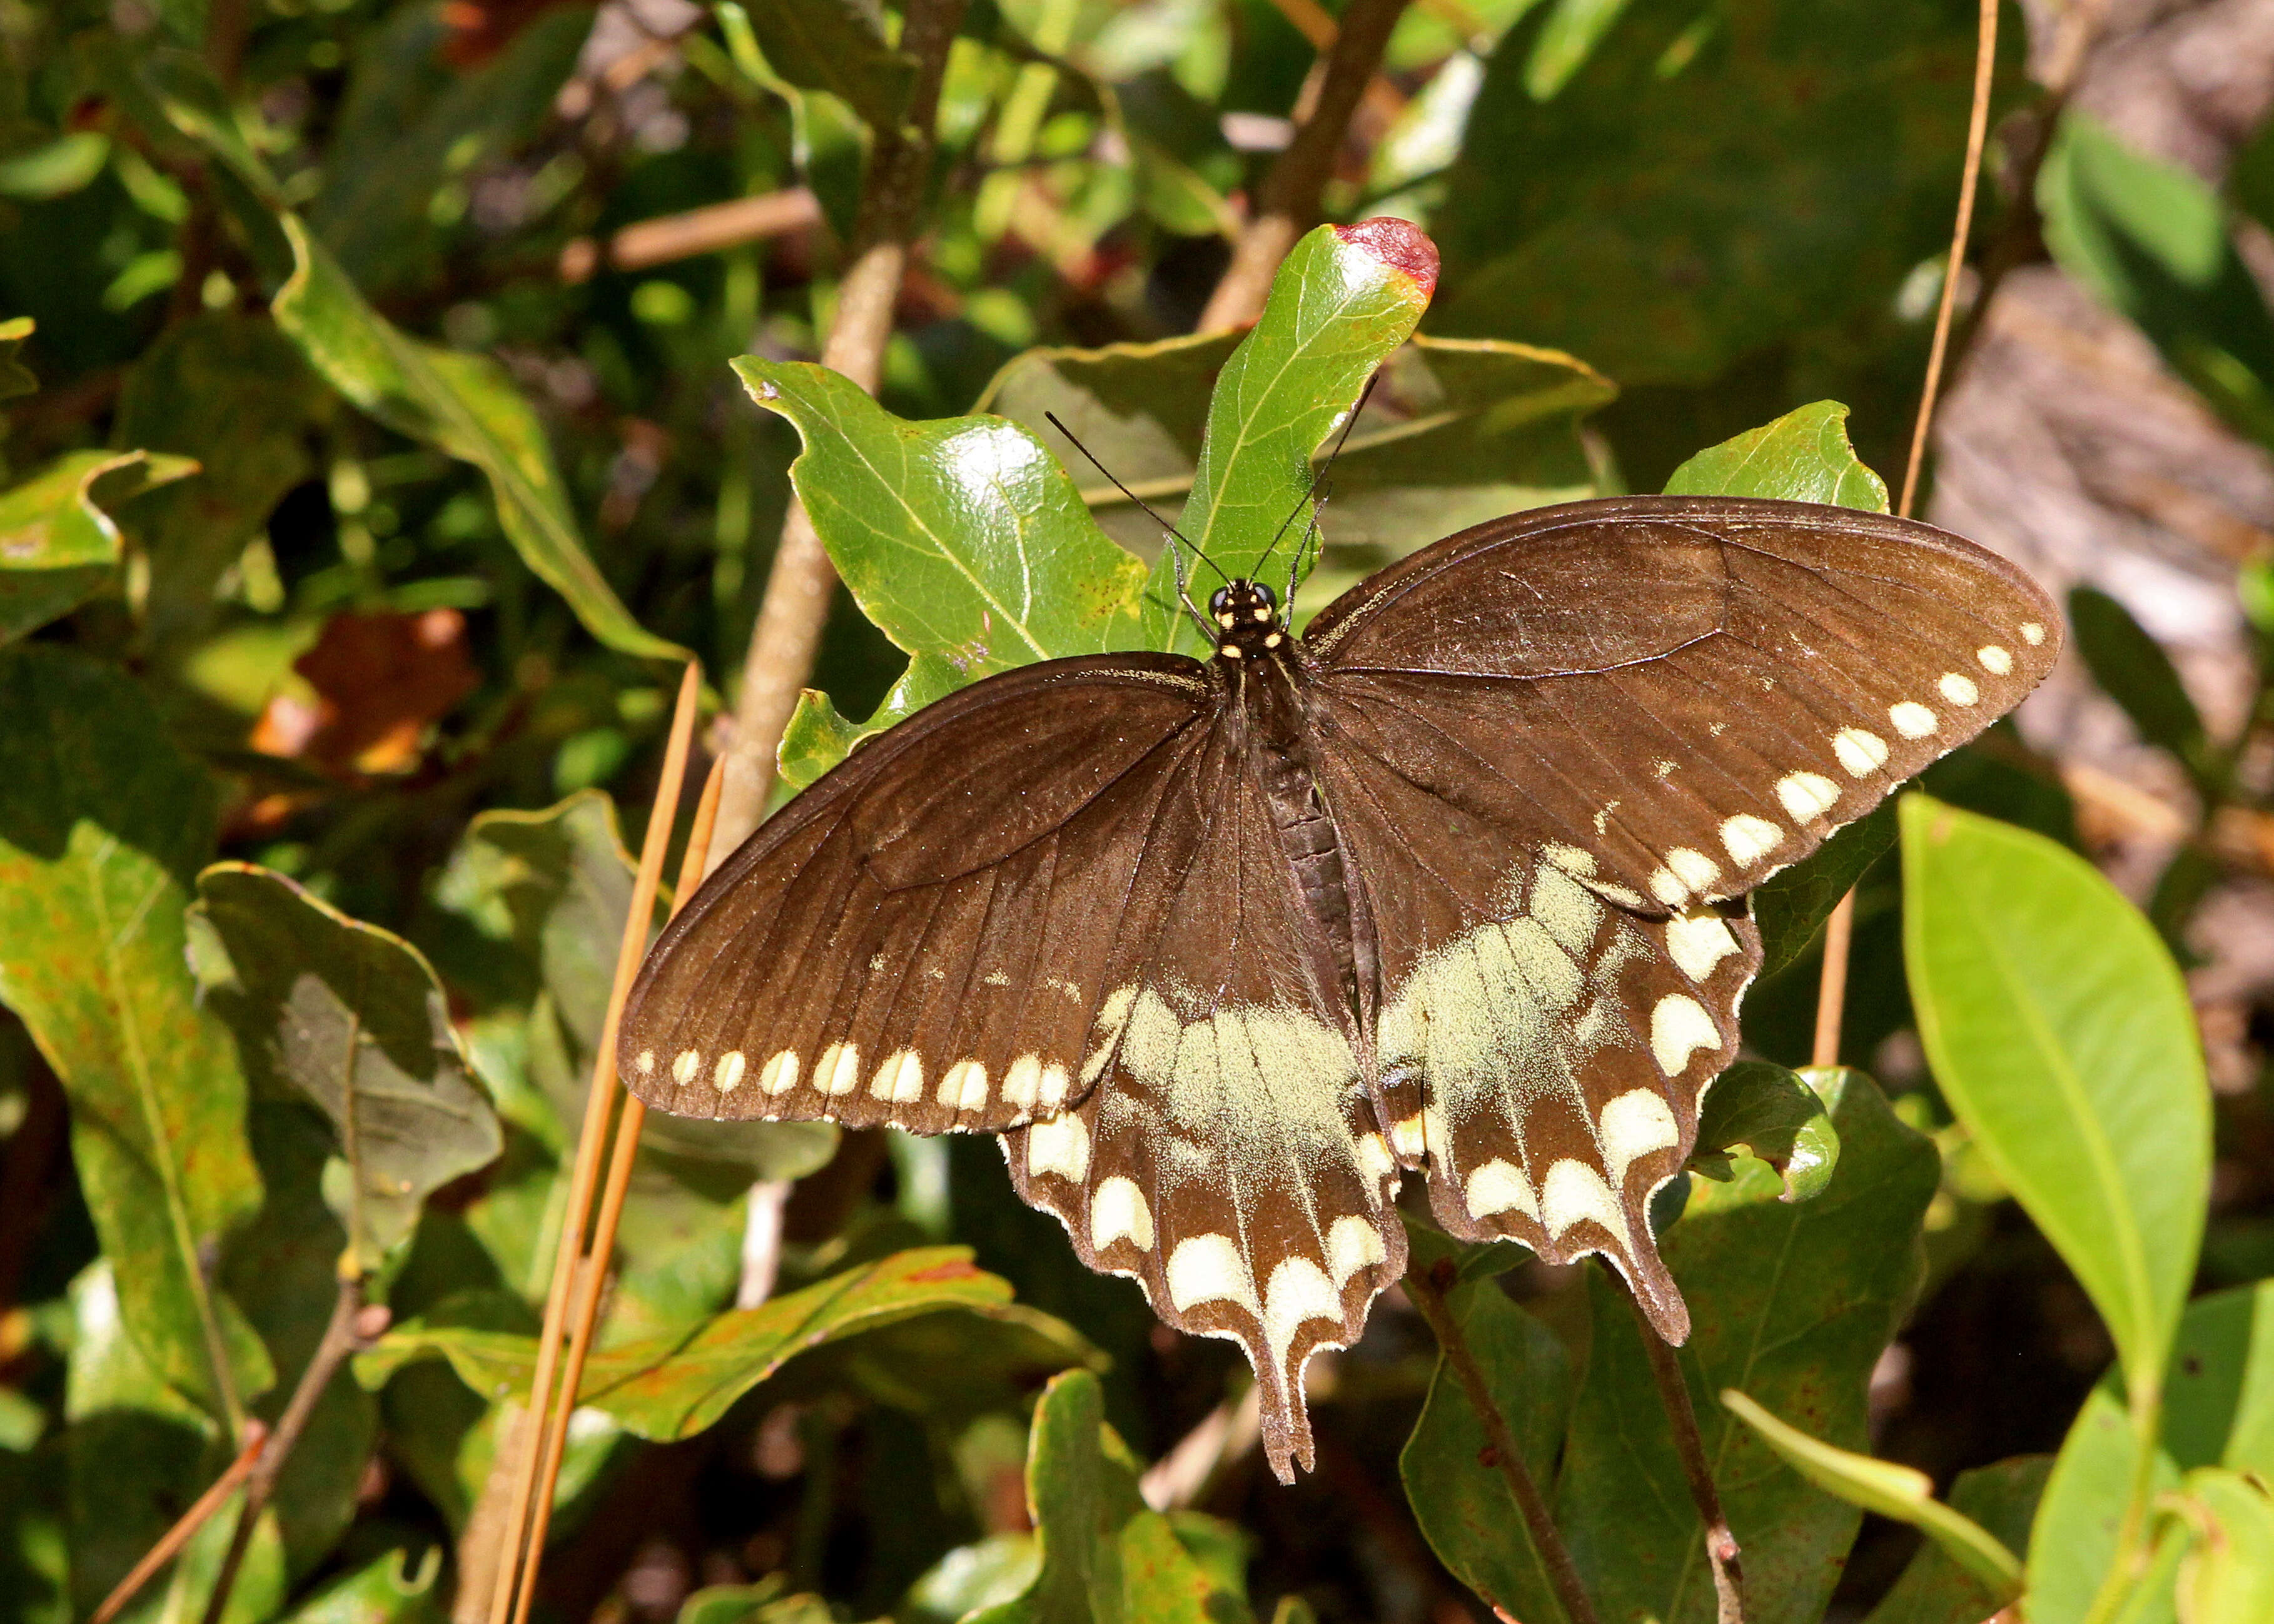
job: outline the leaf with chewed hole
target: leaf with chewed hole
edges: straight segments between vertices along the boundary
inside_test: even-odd
[[[1735,1176],[1728,1152],[1740,1147],[1774,1168],[1783,1179],[1785,1200],[1805,1200],[1821,1192],[1832,1177],[1839,1157],[1839,1138],[1824,1101],[1837,1098],[1844,1085],[1835,1069],[1795,1072],[1766,1062],[1746,1061],[1733,1066],[1713,1083],[1700,1113],[1697,1145],[1688,1165],[1691,1171],[1724,1183]]]
[[[1664,485],[1666,494],[1713,494],[1811,501],[1885,514],[1888,509],[1886,483],[1856,456],[1845,429],[1849,408],[1835,401],[1820,401],[1789,412],[1771,423],[1696,454],[1678,468]]]
[[[107,509],[154,487],[197,473],[199,465],[190,458],[144,452],[81,451],[65,455],[0,495],[0,643],[8,642],[47,624],[109,589],[117,578],[123,542],[119,528]]]

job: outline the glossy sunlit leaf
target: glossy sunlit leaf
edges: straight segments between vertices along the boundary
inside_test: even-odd
[[[1920,1222],[1938,1184],[1937,1158],[1929,1141],[1899,1123],[1871,1080],[1854,1071],[1832,1071],[1819,1084],[1841,1140],[1841,1157],[1828,1186],[1811,1201],[1785,1203],[1781,1181],[1766,1165],[1739,1162],[1731,1183],[1695,1182],[1683,1218],[1661,1237],[1662,1251],[1690,1308],[1694,1333],[1678,1357],[1691,1386],[1707,1458],[1743,1553],[1751,1611],[1756,1624],[1815,1624],[1839,1576],[1862,1514],[1786,1468],[1758,1435],[1710,1401],[1722,1388],[1736,1387],[1843,1450],[1867,1447],[1866,1393],[1870,1373],[1915,1293],[1921,1268]],[[1713,1620],[1716,1605],[1702,1536],[1653,1385],[1631,1304],[1600,1276],[1591,1281],[1594,1331],[1588,1366],[1575,1406],[1557,1496],[1557,1518],[1606,1618],[1655,1617],[1672,1624]]]
[[[2141,1443],[2123,1402],[2103,1386],[2089,1395],[2056,1459],[2036,1513],[2026,1559],[2029,1624],[2083,1624],[2111,1575],[2141,1460]],[[2159,1492],[2177,1488],[2180,1473],[2158,1450],[2148,1466],[2150,1488]],[[2168,1577],[2140,1619],[2143,1624],[2172,1619]]]
[[[2187,990],[2167,952],[2142,916],[2084,860],[2041,837],[1914,795],[1901,803],[1906,966],[1920,1034],[1941,1090],[1985,1159],[2075,1274],[2109,1327],[2136,1402],[2156,1395],[2200,1245],[2210,1163],[2210,1097]]]
[[[1746,1061],[1735,1065],[1713,1081],[1700,1112],[1697,1144],[1687,1167],[1705,1177],[1725,1181],[1735,1176],[1728,1153],[1739,1147],[1776,1169],[1783,1181],[1786,1200],[1808,1199],[1821,1192],[1834,1177],[1841,1144],[1825,1101],[1837,1098],[1847,1084],[1837,1070],[1794,1072],[1766,1062]]]
[[[421,1555],[405,1548],[389,1551],[317,1593],[288,1615],[286,1624],[439,1624],[445,1615],[433,1591],[444,1556],[440,1545],[429,1545]]]
[[[1916,1469],[1827,1445],[1781,1420],[1744,1395],[1733,1389],[1722,1392],[1721,1402],[1759,1434],[1786,1463],[1817,1485],[1859,1508],[1917,1527],[1992,1595],[1993,1605],[2002,1605],[2021,1593],[2022,1564],[2007,1546],[1977,1522],[1934,1499],[1932,1479]]]
[[[1798,409],[1769,424],[1696,454],[1670,475],[1664,489],[1668,494],[1713,494],[1811,501],[1882,513],[1889,510],[1886,484],[1856,455],[1847,434],[1848,407],[1837,402],[1821,401]]]
[[[339,1267],[357,1274],[374,1270],[410,1233],[431,1191],[494,1159],[503,1143],[496,1116],[452,1028],[442,989],[422,955],[396,936],[341,914],[282,876],[246,863],[220,863],[201,873],[190,930],[191,955],[207,1003],[232,1027],[249,1075],[273,1088],[296,1088],[319,1105],[333,1123],[345,1175],[326,1191],[347,1230],[350,1250]]]
[[[1451,1369],[1441,1356],[1422,1411],[1400,1455],[1401,1476],[1416,1522],[1442,1561],[1486,1602],[1523,1619],[1547,1624],[1565,1617],[1497,1462],[1482,1424]],[[1449,1295],[1448,1308],[1460,1327],[1514,1435],[1534,1481],[1548,1491],[1572,1396],[1570,1359],[1555,1335],[1487,1278],[1460,1286]]]
[[[741,1395],[798,1355],[830,1342],[921,1314],[946,1310],[985,1313],[1010,1304],[1008,1283],[971,1266],[968,1247],[936,1247],[906,1252],[840,1274],[754,1308],[721,1314],[681,1340],[622,1344],[595,1352],[586,1368],[579,1402],[605,1410],[638,1436],[654,1439],[689,1437],[715,1423]],[[526,1391],[535,1360],[535,1340],[527,1335],[477,1325],[408,1322],[357,1360],[358,1379],[374,1388],[410,1360],[442,1356],[474,1392],[493,1401]]]
[[[260,1183],[245,1137],[246,1086],[225,1026],[198,1005],[184,955],[185,907],[194,875],[214,842],[213,793],[200,769],[180,754],[146,695],[125,675],[64,648],[33,643],[0,650],[0,996],[25,1022],[71,1097],[74,1161],[131,1335],[159,1374],[217,1416],[268,1387],[274,1376],[259,1340],[206,1275],[206,1252],[260,1203]],[[228,1360],[228,1387],[216,1379],[216,1357]]]
[[[198,472],[198,463],[187,458],[143,452],[80,451],[62,456],[0,495],[0,643],[44,626],[113,586],[121,553],[121,532],[107,510],[151,488]]]
[[[2120,601],[2090,586],[2077,586],[2069,594],[2068,606],[2075,648],[2103,691],[2118,703],[2145,741],[2172,753],[2190,771],[2201,770],[2206,738],[2202,718],[2165,650]]]
[[[1120,1624],[1125,1615],[1123,1555],[1117,1531],[1140,1509],[1130,1463],[1107,1449],[1102,1391],[1094,1374],[1076,1370],[1053,1379],[1036,1405],[1030,1440],[1027,1482],[1028,1513],[1036,1530],[1039,1560],[1035,1580],[1025,1594],[977,1614],[968,1624],[1056,1624],[1057,1620],[1088,1620],[1096,1624]]]
[[[1996,1610],[1992,1590],[1972,1576],[1937,1543],[1925,1541],[1864,1624],[1983,1624]],[[2026,1549],[2032,1517],[2052,1464],[2050,1455],[2025,1455],[1960,1473],[1948,1496],[1950,1508],[1977,1523],[2009,1551]]]

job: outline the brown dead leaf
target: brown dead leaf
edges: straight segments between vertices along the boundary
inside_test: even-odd
[[[312,688],[315,697],[280,694],[268,703],[252,735],[252,748],[268,755],[304,760],[333,776],[350,778],[405,772],[417,764],[425,728],[448,713],[473,690],[480,679],[468,655],[464,617],[455,609],[437,608],[417,613],[343,613],[328,620],[315,645],[294,662],[294,669]]]

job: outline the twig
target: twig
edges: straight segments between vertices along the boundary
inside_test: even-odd
[[[317,1406],[345,1358],[384,1328],[386,1309],[375,1309],[375,1324],[365,1305],[365,1276],[357,1272],[340,1278],[333,1313],[276,1426],[257,1455],[246,1479],[245,1497],[230,1543],[209,1596],[203,1624],[221,1624],[259,1520],[290,1457],[312,1419]]]
[[[932,159],[938,100],[949,52],[968,0],[907,0],[899,48],[919,64],[909,109],[900,128],[878,130],[853,236],[850,263],[839,286],[836,311],[821,362],[873,393],[880,377],[895,304],[921,220]],[[774,755],[813,665],[836,582],[835,572],[802,504],[792,497],[749,643],[738,696],[719,820],[720,838],[732,848],[757,825],[774,778]]]
[[[691,258],[810,228],[822,220],[818,204],[809,189],[796,187],[736,199],[629,224],[613,233],[604,245],[591,237],[576,237],[562,248],[558,272],[564,283],[582,283],[601,268],[632,271]]]
[[[88,1624],[109,1624],[166,1564],[171,1561],[240,1486],[257,1464],[268,1434],[265,1425],[254,1418],[245,1425],[243,1447],[230,1466],[126,1575],[91,1616]]]
[[[1986,135],[1991,88],[1994,74],[1999,0],[1980,0],[1977,57],[1965,159],[1951,245],[1946,261],[1929,357],[1897,510],[1905,518],[1912,513],[1950,344],[1956,292],[1964,267]],[[1853,890],[1839,901],[1826,925],[1811,1064],[1824,1068],[1838,1064],[1853,918]],[[1977,308],[1987,304],[1984,289]]]
[[[1408,1296],[1430,1327],[1447,1362],[1484,1428],[1497,1466],[1524,1518],[1532,1545],[1571,1624],[1600,1624],[1568,1547],[1555,1527],[1548,1507],[1521,1455],[1508,1423],[1446,1298],[1451,1281],[1426,1267],[1408,1270],[1404,1282]]]
[[[1340,31],[1335,18],[1314,0],[1271,0],[1276,9],[1299,32],[1316,52],[1329,53]],[[1407,106],[1407,98],[1389,81],[1376,75],[1368,78],[1362,94],[1370,111],[1385,124],[1394,120]],[[1465,15],[1454,26],[1463,26],[1463,38],[1474,38],[1483,32],[1475,18]],[[1424,10],[1436,10],[1436,6],[1425,4]]]
[[[554,1489],[565,1455],[568,1430],[591,1341],[647,1109],[641,1099],[629,1095],[623,1101],[599,1212],[580,1274],[581,1287],[571,1318],[570,1339],[561,1371],[557,1398],[545,1432],[538,1494],[531,1510],[528,1540],[530,1571],[514,1613],[515,1624],[523,1624],[533,1603],[537,1567],[548,1533]],[[673,907],[674,915],[692,898],[704,875],[723,778],[724,762],[713,762],[685,848]],[[670,821],[659,800],[657,814],[667,830]]]
[[[699,668],[690,662],[683,677],[620,949],[611,996],[592,1070],[529,1401],[531,1417],[544,1416],[551,1395],[576,1277],[614,1104],[620,1094],[614,1064],[615,1040],[623,1004],[644,951],[689,748],[701,685]],[[510,1456],[501,1452],[492,1470],[513,1473],[516,1480],[510,1511],[502,1524],[489,1617],[495,1624],[513,1618],[516,1590],[525,1553],[532,1568],[538,1553],[526,1545],[532,1506],[538,1496],[544,1428],[531,1425],[523,1428],[523,1447]]]
[[[1342,14],[1332,47],[1327,54],[1315,103],[1259,189],[1259,206],[1199,321],[1198,331],[1208,332],[1244,326],[1260,316],[1276,270],[1299,237],[1316,218],[1324,185],[1330,177],[1359,99],[1375,73],[1393,27],[1404,11],[1407,0],[1352,0]]]
[[[1685,1475],[1689,1490],[1704,1527],[1704,1543],[1715,1584],[1718,1624],[1743,1624],[1744,1608],[1740,1550],[1717,1493],[1689,1389],[1674,1348],[1662,1340],[1640,1305],[1616,1274],[1606,1270],[1634,1310],[1639,1332]]]

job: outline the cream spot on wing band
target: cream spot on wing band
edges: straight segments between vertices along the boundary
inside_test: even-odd
[[[1262,1317],[1265,1336],[1276,1358],[1284,1364],[1300,1326],[1308,1320],[1325,1320],[1339,1324],[1342,1318],[1340,1294],[1319,1263],[1307,1257],[1286,1257],[1273,1269],[1265,1290],[1265,1306]]]
[[[742,1051],[733,1050],[722,1055],[713,1068],[713,1083],[718,1091],[722,1094],[731,1093],[742,1081],[747,1069],[747,1058]]]
[[[1738,943],[1724,921],[1707,910],[1668,919],[1664,928],[1668,951],[1680,970],[1694,982],[1706,981],[1722,959],[1739,951]]]
[[[1945,673],[1939,680],[1938,688],[1942,695],[1952,703],[1962,706],[1972,706],[1979,701],[1978,686],[1969,678],[1960,673]]]
[[[1038,1123],[1027,1131],[1027,1166],[1030,1176],[1051,1172],[1077,1185],[1086,1178],[1090,1161],[1090,1135],[1081,1116],[1069,1115]]]
[[[1378,1184],[1394,1177],[1397,1171],[1397,1162],[1380,1134],[1370,1132],[1359,1137],[1355,1143],[1357,1160],[1363,1173]]]
[[[1829,810],[1837,801],[1840,792],[1834,782],[1818,774],[1803,771],[1788,774],[1777,783],[1776,792],[1779,801],[1796,823],[1805,823]]]
[[[1001,1094],[1005,1102],[1021,1111],[1031,1111],[1035,1106],[1042,1087],[1043,1070],[1039,1057],[1032,1054],[1018,1056],[1013,1063],[1002,1084]]]
[[[1765,819],[1740,813],[1724,821],[1721,827],[1719,838],[1733,860],[1742,865],[1750,865],[1776,848],[1783,841],[1784,832],[1779,826]]]
[[[2001,645],[1991,644],[1977,650],[1976,659],[1984,668],[1995,675],[2005,676],[2011,673],[2014,663],[2011,652]]]
[[[757,1086],[761,1092],[770,1096],[778,1096],[795,1088],[800,1071],[800,1057],[794,1050],[785,1049],[772,1056],[761,1069]]]
[[[1598,1137],[1612,1185],[1622,1185],[1628,1168],[1640,1156],[1676,1145],[1680,1139],[1677,1123],[1668,1101],[1653,1089],[1634,1089],[1614,1098],[1603,1107],[1600,1118]]]
[[[692,1081],[700,1065],[701,1058],[699,1052],[690,1049],[681,1052],[674,1060],[673,1065],[673,1076],[675,1082],[682,1086]]]
[[[1382,1236],[1372,1222],[1359,1215],[1345,1215],[1336,1219],[1326,1236],[1329,1271],[1338,1291],[1360,1269],[1386,1261],[1386,1252]]]
[[[1560,843],[1549,842],[1541,848],[1542,854],[1549,863],[1572,876],[1583,878],[1592,876],[1596,871],[1597,861],[1594,854],[1584,849]]]
[[[1577,1160],[1566,1159],[1556,1162],[1549,1170],[1541,1195],[1541,1222],[1551,1236],[1559,1238],[1581,1221],[1593,1220],[1622,1244],[1630,1243],[1623,1207],[1599,1169]]]
[[[1055,1112],[1063,1107],[1069,1094],[1071,1080],[1065,1068],[1051,1063],[1042,1069],[1036,1097],[1043,1110]]]
[[[923,1094],[923,1078],[921,1060],[913,1050],[903,1049],[890,1056],[879,1065],[871,1081],[870,1091],[873,1097],[899,1104],[921,1101]]]
[[[651,1049],[643,1049],[636,1057],[635,1064],[641,1076],[648,1077],[652,1075],[655,1066],[655,1055]]]
[[[1465,1192],[1465,1203],[1472,1218],[1481,1219],[1513,1209],[1538,1221],[1540,1215],[1539,1199],[1523,1169],[1505,1159],[1495,1158],[1484,1163],[1469,1175]]]
[[[1833,748],[1841,765],[1852,777],[1861,778],[1884,766],[1889,754],[1889,748],[1884,740],[1863,728],[1850,727],[1842,730],[1834,737]]]
[[[831,1046],[824,1051],[817,1064],[813,1079],[814,1087],[825,1095],[840,1097],[852,1094],[858,1086],[860,1064],[857,1046],[840,1042]]]
[[[2023,639],[2033,647],[2043,645],[2045,636],[2044,628],[2037,622],[2022,622],[2018,628]]]
[[[1417,1162],[1424,1158],[1427,1149],[1423,1116],[1417,1114],[1394,1124],[1391,1131],[1391,1141],[1399,1158],[1408,1162]]]
[[[1702,853],[1689,848],[1675,846],[1665,853],[1666,864],[1687,888],[1693,892],[1703,892],[1721,876],[1720,868],[1713,860]]]
[[[1931,709],[1916,702],[1904,701],[1889,707],[1889,718],[1898,733],[1907,739],[1922,739],[1939,730],[1939,719]]]
[[[1660,1071],[1670,1079],[1680,1075],[1686,1068],[1692,1055],[1698,1049],[1718,1051],[1721,1044],[1721,1034],[1708,1013],[1698,1001],[1683,994],[1669,994],[1660,998],[1652,1011],[1650,1040],[1653,1056]]]
[[[1154,1238],[1154,1225],[1148,1205],[1138,1185],[1127,1177],[1114,1176],[1101,1182],[1091,1199],[1091,1240],[1093,1248],[1100,1252],[1118,1239],[1126,1238],[1141,1250],[1150,1251]]]
[[[988,1096],[988,1079],[985,1066],[977,1061],[966,1059],[950,1067],[944,1075],[936,1096],[937,1103],[960,1110],[977,1110],[984,1108]]]
[[[1690,899],[1690,890],[1668,867],[1653,871],[1646,883],[1652,894],[1663,905],[1669,907],[1679,907]]]
[[[1255,1312],[1261,1312],[1247,1267],[1231,1237],[1212,1233],[1192,1237],[1178,1244],[1163,1268],[1171,1304],[1180,1312],[1210,1301],[1229,1301]]]

